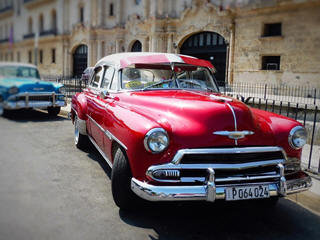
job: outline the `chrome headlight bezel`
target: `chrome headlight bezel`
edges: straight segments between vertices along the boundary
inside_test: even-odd
[[[19,92],[19,88],[15,86],[12,87],[11,86],[8,90],[8,93],[12,95],[13,94],[15,94]]]
[[[301,126],[297,126],[293,128],[292,128],[290,132],[289,133],[288,140],[289,144],[293,149],[297,150],[302,148],[307,142],[307,136],[308,138],[307,132],[305,128]],[[295,141],[297,138],[302,139],[302,143],[298,144],[296,144],[300,142],[299,141],[297,142]]]
[[[150,130],[149,130],[145,136],[144,139],[144,146],[147,151],[152,153],[155,154],[160,153],[167,149],[167,148],[169,145],[170,140],[167,131],[162,128],[154,128]],[[162,137],[161,141],[162,146],[160,149],[156,150],[151,144],[152,138],[158,138],[159,142],[160,142],[159,136],[160,137]],[[165,143],[163,142],[164,140],[165,142]]]

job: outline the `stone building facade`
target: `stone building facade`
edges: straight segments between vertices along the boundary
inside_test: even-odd
[[[320,0],[179,0],[4,0],[0,0],[0,61],[16,61],[36,63],[42,75],[78,75],[87,65],[92,66],[103,56],[116,52],[135,51],[169,52],[187,54],[210,60],[217,67],[217,78],[221,84],[238,82],[283,84],[320,87]]]

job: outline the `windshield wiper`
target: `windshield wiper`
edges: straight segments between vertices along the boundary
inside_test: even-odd
[[[163,80],[159,82],[157,82],[153,84],[143,88],[142,91],[144,91],[145,90],[153,87],[164,83],[172,82],[174,80],[170,79],[166,79],[168,80]]]

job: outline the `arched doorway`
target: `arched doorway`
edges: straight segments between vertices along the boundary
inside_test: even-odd
[[[142,50],[142,45],[140,41],[138,40],[136,40],[133,44],[131,48],[131,52],[141,52]]]
[[[73,76],[76,77],[80,77],[83,72],[87,67],[88,49],[86,45],[79,45],[74,52],[73,57]]]
[[[227,45],[223,37],[217,33],[213,32],[200,32],[202,33],[195,34],[186,39],[182,45],[180,49],[180,53],[183,54],[192,56],[210,61],[218,71],[214,74],[220,87],[225,85],[226,63],[226,59]]]

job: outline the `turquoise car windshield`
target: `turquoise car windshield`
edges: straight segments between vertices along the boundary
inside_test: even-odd
[[[31,78],[35,78],[40,79],[40,76],[38,70],[35,68],[23,66],[0,66],[0,76],[7,77],[14,77]]]

